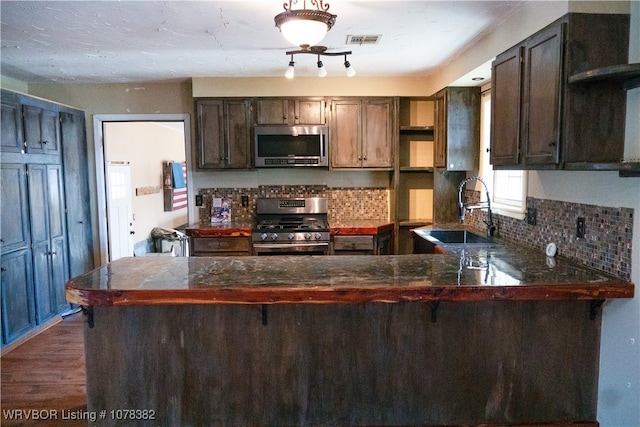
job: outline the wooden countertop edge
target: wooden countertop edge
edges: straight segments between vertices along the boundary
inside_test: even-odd
[[[392,232],[394,228],[393,223],[387,223],[379,225],[350,225],[346,224],[342,225],[330,226],[330,235],[375,235],[388,232]]]
[[[473,286],[445,286],[395,287],[391,286],[326,288],[280,287],[222,288],[153,290],[90,290],[76,289],[70,281],[66,287],[67,301],[84,306],[170,305],[195,304],[340,304],[371,302],[389,303],[410,302],[431,302],[531,301],[586,300],[598,300],[622,298],[634,298],[634,286],[627,282],[617,282],[604,284],[583,284],[579,283],[556,285],[490,286],[485,287]]]

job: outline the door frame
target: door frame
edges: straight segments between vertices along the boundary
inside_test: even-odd
[[[107,203],[106,194],[106,164],[105,160],[103,126],[103,122],[161,122],[165,121],[178,122],[183,122],[184,128],[185,150],[187,169],[187,182],[192,183],[191,126],[189,114],[101,114],[93,116],[94,147],[96,168],[97,214],[100,266],[108,263]],[[195,209],[190,205],[194,192],[193,185],[187,185],[187,207],[189,224],[195,221]]]

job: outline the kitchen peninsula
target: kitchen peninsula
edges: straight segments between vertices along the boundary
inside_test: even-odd
[[[374,256],[123,258],[67,283],[67,300],[85,307],[88,322],[85,327],[88,411],[127,409],[152,411],[154,419],[140,420],[136,425],[404,425],[565,423],[595,426],[601,314],[600,305],[608,298],[633,298],[633,285],[560,260],[550,267],[544,255],[512,245],[459,245],[440,255]],[[99,425],[116,425],[118,420],[105,419]]]

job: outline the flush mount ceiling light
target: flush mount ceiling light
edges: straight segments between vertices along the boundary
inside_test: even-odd
[[[303,9],[292,9],[294,5],[298,4],[298,0],[290,0],[282,5],[286,11],[279,14],[274,17],[275,24],[287,40],[296,46],[313,46],[321,41],[334,24],[337,16],[327,12],[329,8],[329,3],[325,4],[322,0],[310,0],[309,3],[316,9],[307,9],[307,0],[302,1]]]
[[[344,64],[347,76],[351,77],[356,74],[355,70],[347,58],[347,56],[353,53],[351,51],[333,52],[327,52],[327,48],[324,46],[310,46],[302,45],[300,49],[286,52],[286,55],[290,55],[290,61],[284,76],[288,78],[293,78],[295,73],[294,69],[295,63],[292,57],[297,54],[307,54],[316,55],[317,57],[318,77],[324,77],[328,74],[320,57],[323,56],[344,56]]]

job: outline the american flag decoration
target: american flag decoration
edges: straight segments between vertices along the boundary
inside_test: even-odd
[[[169,161],[164,163],[163,162],[164,211],[174,211],[188,207],[187,206],[187,185],[186,162],[175,162]]]

